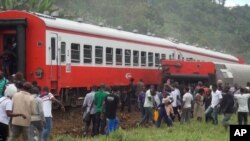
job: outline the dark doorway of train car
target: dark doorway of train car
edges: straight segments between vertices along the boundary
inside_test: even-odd
[[[0,22],[0,62],[1,68],[0,68],[4,73],[6,77],[10,76],[18,71],[23,73],[24,75],[25,73],[25,47],[26,27],[27,23],[25,19],[1,19]]]

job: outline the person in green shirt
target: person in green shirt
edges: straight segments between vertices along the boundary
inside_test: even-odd
[[[103,84],[101,84],[99,89],[100,90],[95,93],[94,102],[95,106],[96,104],[96,116],[95,120],[96,118],[95,125],[95,135],[98,135],[100,131],[101,134],[105,134],[106,118],[106,117],[104,113],[105,112],[103,107],[103,103],[105,98],[108,94],[107,90],[106,92],[105,89],[105,85]]]

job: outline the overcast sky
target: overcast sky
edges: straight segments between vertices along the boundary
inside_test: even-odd
[[[226,0],[226,2],[225,6],[230,6],[228,7],[240,5],[241,6],[245,6],[243,5],[248,4],[250,7],[250,0]]]

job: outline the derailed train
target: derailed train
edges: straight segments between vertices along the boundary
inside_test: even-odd
[[[110,86],[128,86],[128,79],[133,78],[137,81],[142,78],[145,84],[159,84],[161,81],[161,74],[159,70],[161,60],[167,59],[172,60],[186,60],[207,61],[232,64],[241,64],[245,62],[234,56],[188,45],[175,43],[165,39],[125,31],[68,20],[37,13],[20,11],[5,11],[0,13],[0,51],[3,52],[9,38],[15,38],[17,46],[16,52],[17,60],[16,70],[23,72],[27,81],[37,81],[40,86],[48,86],[53,93],[61,97],[65,104],[74,106],[78,104],[77,99],[92,85],[97,85],[104,83]]]

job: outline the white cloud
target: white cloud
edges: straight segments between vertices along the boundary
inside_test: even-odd
[[[246,4],[250,5],[250,0],[226,0],[225,6],[229,7],[236,6],[244,6]]]

